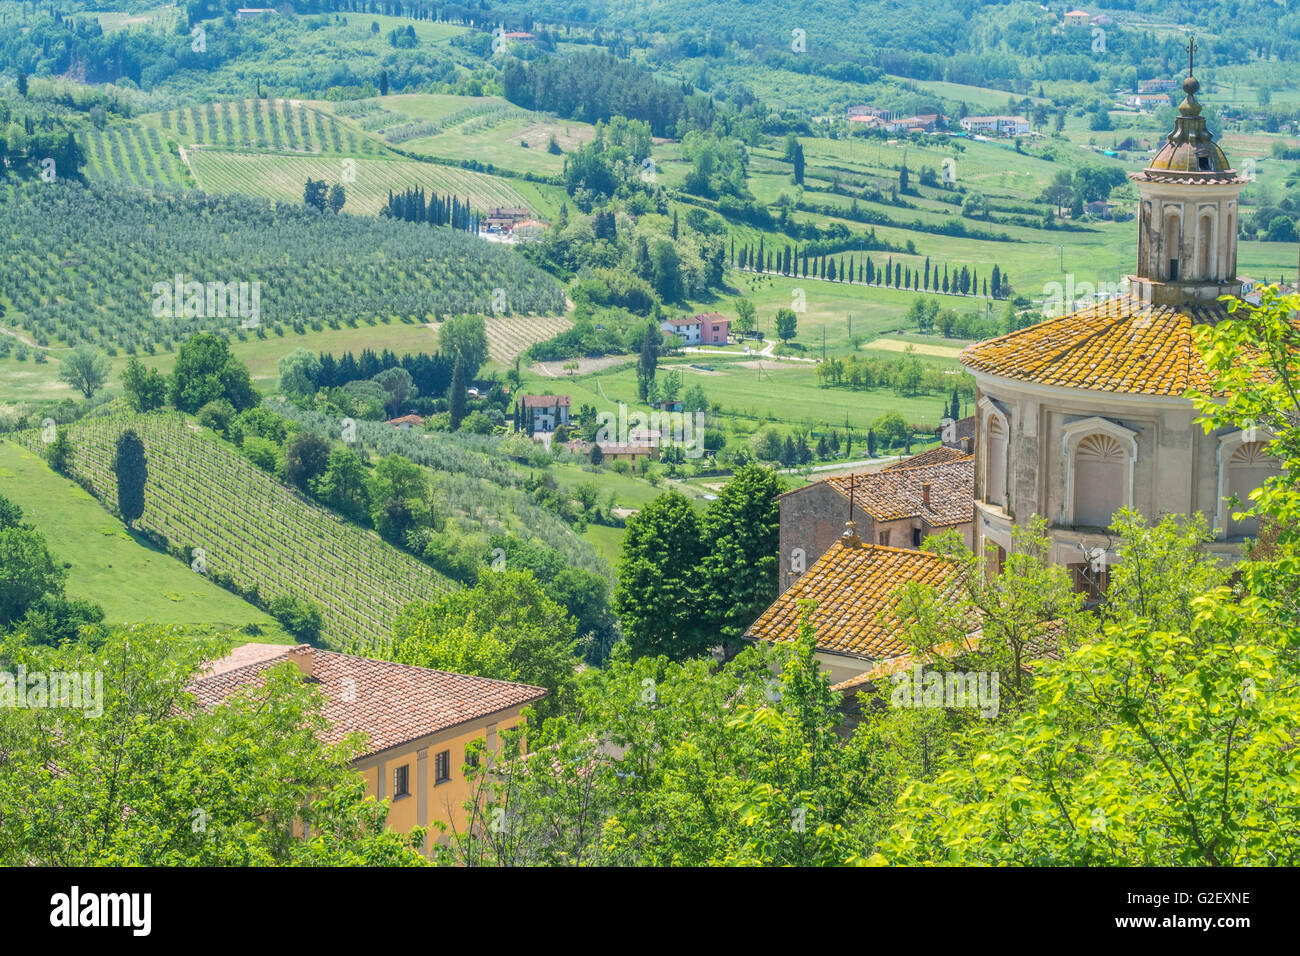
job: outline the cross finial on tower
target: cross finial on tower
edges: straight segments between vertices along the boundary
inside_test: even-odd
[[[1190,76],[1194,75],[1194,56],[1196,49],[1196,43],[1194,35],[1190,37],[1186,48],[1189,56],[1189,64],[1188,75]]]

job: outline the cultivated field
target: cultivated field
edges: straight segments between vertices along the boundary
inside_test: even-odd
[[[91,482],[95,497],[110,508],[117,505],[117,483],[112,467],[116,439],[127,427],[134,428],[144,442],[147,467],[144,514],[136,526],[165,539],[170,552],[181,555],[205,576],[265,602],[281,595],[309,598],[323,609],[325,639],[332,648],[362,653],[387,644],[396,615],[407,602],[428,599],[452,586],[447,579],[367,531],[347,522],[276,481],[228,445],[203,432],[184,415],[151,415],[88,419],[67,427],[75,450],[74,468]],[[30,431],[19,436],[32,451],[40,446],[40,433]],[[193,548],[203,551],[198,565]]]
[[[202,148],[188,151],[190,166],[201,188],[209,192],[241,194],[289,202],[301,202],[306,178],[322,179],[331,184],[342,183],[346,198],[345,212],[376,215],[390,192],[421,186],[441,196],[451,195],[469,202],[470,206],[482,213],[495,206],[529,207],[529,203],[507,180],[467,170],[415,161],[338,158],[306,158]]]

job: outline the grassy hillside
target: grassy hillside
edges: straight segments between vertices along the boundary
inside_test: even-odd
[[[210,624],[229,630],[257,627],[260,641],[291,640],[266,613],[223,589],[139,536],[131,534],[76,482],[52,472],[38,455],[11,442],[0,440],[0,490],[23,509],[25,518],[44,534],[56,559],[68,565],[67,593],[72,597],[90,599],[104,608],[107,622],[146,622],[183,625]]]
[[[362,652],[387,643],[395,616],[407,602],[426,599],[452,586],[445,578],[381,540],[377,535],[346,522],[284,486],[252,464],[229,445],[204,432],[183,415],[152,415],[89,419],[67,427],[75,450],[74,469],[91,482],[97,499],[115,508],[118,494],[112,466],[116,438],[127,426],[135,429],[144,442],[147,467],[144,514],[136,526],[162,539],[170,552],[192,560],[194,549],[202,549],[207,577],[265,602],[283,594],[310,599],[323,608],[325,642],[336,649]],[[21,437],[33,449],[40,435],[29,431]],[[177,561],[181,573],[194,573]]]

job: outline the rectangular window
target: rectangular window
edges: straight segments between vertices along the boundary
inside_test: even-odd
[[[450,780],[450,750],[445,750],[436,754],[435,761],[435,784],[440,784]]]
[[[394,768],[393,776],[393,797],[396,798],[410,795],[409,786],[409,764]]]
[[[922,534],[921,529],[912,529],[912,548],[920,548],[922,541]]]
[[[479,756],[478,752],[470,750],[468,747],[465,755],[465,763],[471,767],[477,767],[479,764]]]
[[[890,531],[883,531],[878,533],[878,543],[883,546],[889,546],[890,542]]]

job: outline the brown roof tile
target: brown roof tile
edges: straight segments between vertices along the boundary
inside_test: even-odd
[[[324,715],[330,727],[325,743],[336,743],[350,733],[360,731],[368,736],[366,754],[376,753],[430,734],[545,697],[545,689],[533,686],[353,656],[304,646],[311,656],[312,678],[324,696]],[[275,646],[278,653],[272,654],[266,645],[243,645],[229,658],[217,662],[189,686],[200,704],[209,709],[220,705],[241,688],[262,686],[266,669],[290,660],[291,647]]]
[[[932,526],[943,526],[964,523],[972,520],[974,495],[974,458],[969,455],[960,455],[957,459],[939,464],[892,468],[873,473],[828,478],[824,482],[847,498],[852,484],[854,505],[880,521],[889,521],[912,517],[922,518]],[[924,488],[928,484],[930,488],[929,506],[924,501]]]
[[[885,467],[882,471],[894,471],[904,469],[949,463],[972,458],[972,456],[956,448],[941,445],[927,451],[907,457]]]
[[[908,649],[901,633],[902,624],[890,610],[893,594],[904,583],[913,582],[943,588],[955,586],[957,564],[927,552],[872,545],[847,546],[839,540],[766,609],[745,633],[748,638],[779,643],[789,642],[797,638],[801,613],[798,601],[810,599],[817,603],[811,617],[819,648],[873,659],[894,658]]]
[[[970,369],[1009,378],[1049,385],[1125,393],[1180,396],[1190,388],[1204,390],[1209,387],[1208,373],[1192,338],[1192,324],[1216,322],[1226,317],[1226,311],[1217,302],[1199,306],[1149,305],[1126,295],[966,348],[960,359]]]

